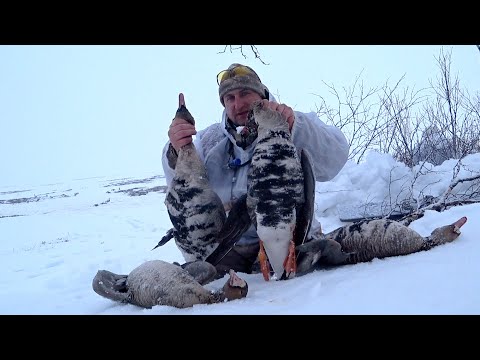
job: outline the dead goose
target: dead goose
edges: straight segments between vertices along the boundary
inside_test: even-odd
[[[163,245],[173,237],[186,262],[198,260],[203,260],[214,251],[218,244],[215,238],[226,220],[226,214],[221,199],[210,187],[205,167],[198,155],[193,142],[179,149],[175,167],[175,175],[166,193],[165,204],[174,229],[168,231],[156,247]],[[195,120],[186,107],[183,94],[179,94],[179,107],[175,116],[194,124]]]
[[[334,265],[351,264],[370,261],[376,258],[382,258],[409,254],[430,249],[435,246],[454,241],[460,234],[460,229],[467,221],[467,217],[463,217],[452,224],[440,227],[433,230],[430,236],[423,237],[412,229],[398,222],[386,219],[366,220],[339,228],[327,234],[319,234],[310,241],[296,247],[303,259],[298,263],[297,272],[303,274],[322,267]]]
[[[255,224],[262,246],[259,253],[260,268],[266,281],[270,279],[270,261],[277,278],[284,279],[293,277],[296,271],[296,253],[293,244],[298,245],[302,244],[310,230],[314,211],[315,187],[315,177],[308,156],[301,150],[299,158],[295,146],[291,142],[287,122],[276,112],[264,107],[259,102],[252,107],[249,117],[247,134],[258,134],[258,139],[250,168],[247,193],[235,202],[223,227],[218,236],[219,245],[205,260],[216,265],[232,248],[251,223]],[[267,248],[267,253],[264,252],[263,245]]]
[[[186,308],[198,304],[211,304],[234,300],[246,297],[248,290],[248,284],[231,269],[229,278],[221,289],[213,292],[206,289],[201,285],[212,280],[216,273],[214,266],[206,262],[198,261],[187,263],[181,266],[160,260],[152,260],[144,263],[134,269],[127,275],[118,275],[106,270],[99,270],[92,282],[93,290],[98,294],[113,301],[131,304],[146,308],[151,308],[157,305],[163,305],[181,308]]]
[[[280,113],[270,109],[261,102],[256,102],[253,106],[249,122],[255,121],[258,135],[249,171],[246,203],[249,215],[256,228],[260,241],[259,261],[265,281],[270,279],[270,264],[277,278],[288,278],[294,275],[296,270],[295,245],[301,244],[310,227],[311,218],[304,222],[306,214],[304,206],[309,200],[312,205],[313,198],[306,198],[305,187],[304,167],[308,167],[310,174],[313,174],[308,158],[302,152],[303,160],[299,155],[295,146],[291,140],[288,124]],[[312,210],[308,217],[314,215]]]

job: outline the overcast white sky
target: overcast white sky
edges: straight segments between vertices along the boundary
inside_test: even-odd
[[[438,75],[436,60],[442,46],[437,45],[391,46],[376,45],[372,46],[258,46],[262,59],[270,65],[264,65],[254,57],[249,48],[245,48],[246,60],[238,51],[221,54],[224,49],[222,45],[198,46],[7,46],[0,46],[0,185],[23,185],[53,182],[92,176],[127,174],[133,175],[162,173],[160,157],[161,150],[167,139],[167,129],[178,105],[178,92],[184,92],[187,105],[197,121],[199,129],[219,120],[222,108],[218,98],[216,74],[234,62],[240,62],[254,67],[263,81],[279,100],[301,111],[313,111],[318,100],[314,94],[327,95],[322,80],[339,88],[352,85],[355,78],[363,71],[362,78],[366,86],[379,86],[389,79],[393,82],[406,75],[404,84],[418,89],[428,86],[430,80]],[[452,72],[457,73],[463,85],[473,93],[480,90],[480,53],[475,45],[443,47],[452,50]]]

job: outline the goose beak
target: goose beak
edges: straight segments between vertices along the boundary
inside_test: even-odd
[[[247,282],[242,279],[231,269],[229,273],[230,276],[223,288],[224,293],[225,297],[228,301],[244,298],[247,296],[248,290],[248,286]]]
[[[229,273],[230,276],[229,281],[229,285],[233,287],[238,287],[242,288],[246,286],[246,282],[237,275],[234,270],[230,270]]]
[[[454,223],[452,224],[453,226],[453,232],[455,232],[457,234],[461,234],[460,228],[467,222],[467,217],[462,217]]]

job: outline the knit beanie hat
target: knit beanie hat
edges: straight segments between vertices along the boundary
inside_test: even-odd
[[[249,89],[259,94],[264,99],[269,99],[268,88],[264,85],[263,85],[259,77],[254,70],[249,67],[236,63],[234,63],[228,67],[228,69],[220,72],[217,76],[219,84],[219,95],[222,105],[225,106],[223,98],[225,94],[231,91],[241,89]]]

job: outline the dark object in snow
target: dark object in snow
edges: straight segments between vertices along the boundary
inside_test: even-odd
[[[460,234],[460,229],[467,221],[467,217],[463,217],[452,224],[440,227],[432,231],[430,236],[424,237],[401,223],[386,219],[366,220],[339,228],[327,234],[314,234],[313,239],[304,244],[296,247],[303,255],[302,261],[298,263],[297,272],[302,274],[326,267],[345,264],[352,264],[371,261],[375,258],[381,258],[404,255],[427,250],[439,245],[454,241]]]
[[[221,289],[212,292],[202,286],[215,278],[216,274],[215,267],[207,262],[199,261],[187,263],[181,266],[158,260],[152,260],[144,263],[131,271],[129,275],[118,275],[106,270],[99,270],[93,280],[92,285],[94,291],[101,296],[117,302],[133,304],[147,309],[157,305],[162,305],[185,308],[198,304],[210,304],[234,300],[246,297],[248,290],[248,284],[231,270],[227,281]]]
[[[156,249],[156,248],[164,245],[175,236],[175,230],[176,229],[172,228],[167,231],[167,232],[157,244],[152,250]]]

